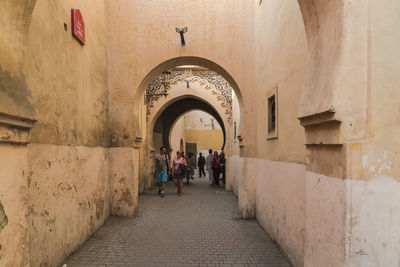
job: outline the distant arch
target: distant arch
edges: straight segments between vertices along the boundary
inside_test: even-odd
[[[170,142],[171,134],[173,127],[179,119],[181,117],[189,111],[198,110],[204,111],[212,116],[217,120],[220,125],[223,132],[223,145],[221,149],[224,149],[226,142],[226,131],[225,124],[226,124],[218,112],[210,104],[203,100],[197,98],[191,97],[187,97],[178,100],[169,104],[157,118],[152,123],[151,130],[154,130],[155,121],[162,116],[163,120],[163,145],[167,147],[168,150],[171,150]],[[152,142],[152,138],[148,141]]]

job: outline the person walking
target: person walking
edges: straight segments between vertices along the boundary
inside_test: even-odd
[[[206,162],[204,155],[203,157],[201,152],[200,151],[198,161],[199,173],[199,177],[201,178],[203,173],[204,178],[206,175],[204,169]]]
[[[217,151],[214,151],[214,154],[212,162],[212,168],[213,172],[214,184],[217,186],[219,186],[219,177],[221,172],[220,165],[220,158]]]
[[[175,158],[173,162],[174,178],[174,182],[177,187],[177,190],[178,196],[182,196],[183,183],[183,179],[185,176],[187,169],[187,163],[185,159],[185,158],[182,157],[182,153],[181,151],[177,151],[177,158]]]
[[[209,176],[209,179],[210,185],[213,184],[213,178],[212,161],[213,157],[212,152],[213,152],[210,148],[209,150],[209,154],[206,159],[206,164]]]
[[[168,166],[170,166],[169,159],[166,153],[167,152],[165,147],[161,147],[160,149],[160,153],[155,155],[155,160],[153,166],[153,175],[157,178],[157,182],[159,187],[158,193],[162,199],[165,195],[165,183],[167,182],[168,178],[167,172],[168,170]]]
[[[189,152],[188,155],[188,164],[187,181],[188,185],[190,180],[191,179],[195,179],[193,178],[195,167],[196,169],[196,159],[193,153]]]
[[[226,170],[225,165],[226,167],[226,163],[225,154],[223,150],[220,155],[220,168],[222,176],[222,180],[223,186],[225,186],[226,180],[225,172]]]

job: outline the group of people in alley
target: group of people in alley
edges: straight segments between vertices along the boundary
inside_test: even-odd
[[[157,180],[157,183],[159,187],[158,193],[162,199],[165,197],[165,186],[171,176],[177,188],[177,192],[178,196],[182,196],[183,192],[183,180],[186,178],[188,185],[191,179],[194,179],[196,164],[196,156],[192,153],[188,153],[188,157],[186,157],[183,151],[176,151],[176,156],[172,161],[167,151],[166,147],[161,147],[160,152],[156,154],[153,166],[153,174]],[[220,186],[220,178],[222,174],[222,183],[225,187],[225,167],[226,161],[224,152],[219,153],[210,149],[209,154],[206,158],[200,152],[197,162],[197,166],[199,169],[199,178],[206,177],[205,168],[207,169],[210,185]]]

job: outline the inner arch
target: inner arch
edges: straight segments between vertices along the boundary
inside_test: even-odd
[[[167,150],[171,151],[170,138],[170,133],[178,119],[183,115],[190,111],[195,110],[200,110],[205,112],[209,114],[215,118],[218,122],[222,129],[223,135],[223,145],[221,149],[224,149],[226,142],[226,130],[224,122],[220,115],[211,105],[206,102],[199,99],[191,98],[185,98],[176,101],[169,105],[159,116],[156,120],[162,120],[163,136],[163,145],[167,147]]]

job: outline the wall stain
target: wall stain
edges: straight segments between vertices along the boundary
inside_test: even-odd
[[[35,120],[36,118],[36,112],[30,99],[31,97],[31,93],[26,84],[25,79],[21,74],[16,75],[10,72],[1,65],[0,66],[0,86],[2,95],[6,96],[10,99],[12,99],[12,103],[2,103],[7,105],[9,114],[20,116]],[[6,53],[4,50],[4,46],[3,42],[0,46],[0,53]]]
[[[4,208],[1,202],[0,203],[0,231],[1,231],[7,226],[8,222],[8,218],[5,213]]]
[[[123,190],[122,195],[120,201],[126,203],[129,207],[133,206],[133,202],[132,195],[129,189],[130,188],[125,188],[127,189]]]
[[[94,200],[96,209],[96,215],[97,219],[100,219],[102,217],[104,209],[104,199],[100,198],[98,198]]]

